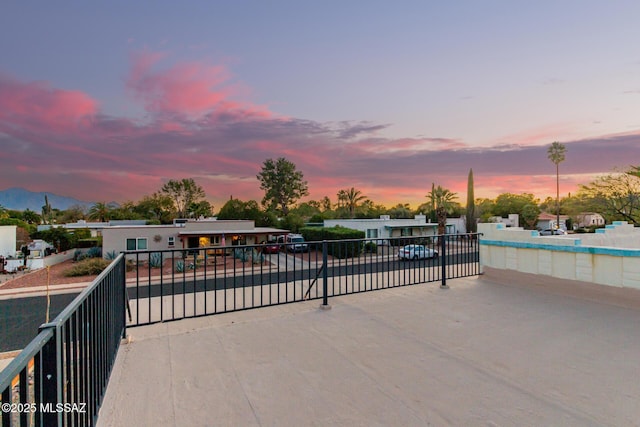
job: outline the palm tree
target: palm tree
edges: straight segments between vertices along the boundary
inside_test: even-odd
[[[106,222],[109,218],[112,210],[108,203],[100,202],[96,202],[90,209],[88,213],[88,218],[92,220],[97,220],[101,222]]]
[[[351,219],[355,217],[355,210],[358,205],[358,203],[363,201],[367,199],[367,196],[362,195],[361,191],[357,190],[353,187],[347,190],[343,190],[345,195],[346,206],[348,207]]]
[[[548,150],[547,154],[549,159],[556,165],[556,182],[557,186],[556,207],[557,220],[556,224],[556,228],[559,228],[560,223],[559,190],[559,164],[565,160],[566,147],[559,142],[555,141],[551,145]]]
[[[338,201],[336,206],[338,209],[344,207],[346,204],[347,198],[346,191],[344,190],[339,190],[337,194],[337,199]]]
[[[442,235],[445,234],[447,214],[453,209],[455,199],[457,198],[456,194],[447,189],[442,187],[439,184],[436,188],[435,184],[432,184],[432,191],[426,196],[430,201],[435,211],[438,222],[438,234]]]

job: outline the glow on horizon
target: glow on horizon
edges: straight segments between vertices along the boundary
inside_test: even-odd
[[[355,187],[375,202],[389,206],[399,203],[422,204],[433,182],[457,193],[461,203],[465,202],[468,169],[474,169],[476,197],[493,198],[501,193],[532,193],[541,199],[555,194],[555,169],[546,154],[546,146],[557,140],[567,145],[567,159],[561,165],[561,194],[573,193],[597,175],[628,166],[640,156],[640,88],[635,77],[640,69],[640,58],[629,57],[628,41],[640,37],[640,28],[635,21],[640,3],[611,6],[588,1],[579,8],[554,2],[531,4],[458,2],[441,4],[409,1],[403,4],[308,4],[305,13],[296,13],[287,2],[227,4],[194,1],[189,9],[161,0],[151,9],[142,5],[34,5],[23,2],[8,4],[0,21],[0,42],[4,60],[0,72],[0,185],[73,196],[87,201],[137,200],[158,190],[167,179],[196,178],[218,209],[229,197],[260,200],[263,195],[255,178],[265,158],[287,157],[306,175],[312,199],[335,198],[339,189]],[[30,31],[24,32],[22,16],[29,16]]]

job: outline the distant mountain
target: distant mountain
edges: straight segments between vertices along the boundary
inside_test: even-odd
[[[23,210],[28,209],[40,213],[45,202],[45,195],[47,195],[49,203],[53,209],[65,210],[74,205],[79,205],[89,207],[95,203],[78,200],[70,197],[62,196],[46,192],[33,192],[20,188],[10,188],[5,190],[0,191],[0,205],[7,209],[18,210]]]

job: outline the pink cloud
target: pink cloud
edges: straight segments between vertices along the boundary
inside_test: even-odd
[[[145,51],[137,53],[131,55],[132,66],[126,85],[136,98],[143,102],[148,111],[156,113],[177,113],[195,116],[216,113],[244,114],[252,116],[257,114],[264,117],[270,116],[268,110],[248,103],[244,104],[230,98],[240,95],[242,91],[239,85],[231,82],[231,73],[222,65],[210,65],[198,62],[179,63],[166,68],[160,68],[159,63],[168,56],[162,53]]]
[[[56,89],[43,82],[37,82],[25,83],[0,75],[0,125],[3,129],[21,127],[31,129],[37,129],[43,126],[59,132],[65,132],[88,126],[92,118],[98,111],[97,102],[87,95],[78,91]]]
[[[294,162],[309,183],[310,198],[335,197],[337,190],[356,187],[375,202],[390,205],[409,203],[416,206],[424,202],[433,181],[457,193],[462,204],[466,199],[466,179],[469,168],[474,167],[477,197],[493,197],[503,192],[531,192],[541,197],[555,193],[555,169],[546,156],[547,145],[530,145],[534,140],[549,142],[556,129],[542,129],[511,143],[473,149],[455,138],[422,137],[393,139],[376,136],[378,131],[388,126],[365,122],[338,122],[326,123],[276,116],[264,108],[236,99],[244,93],[226,68],[193,62],[161,67],[168,56],[161,53],[143,52],[133,56],[127,86],[151,113],[143,122],[125,117],[108,117],[100,113],[97,102],[82,92],[55,88],[43,82],[27,83],[0,76],[0,161],[0,181],[8,186],[19,185],[38,191],[51,191],[88,200],[136,200],[159,189],[166,180],[194,177],[218,207],[230,196],[260,200],[263,194],[255,177],[265,159],[283,156]],[[572,192],[592,174],[609,171],[614,166],[624,167],[640,156],[640,135],[631,133],[566,143],[567,159],[561,166],[561,193]]]

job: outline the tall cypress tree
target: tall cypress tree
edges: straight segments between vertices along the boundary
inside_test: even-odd
[[[474,188],[473,173],[472,169],[470,169],[468,177],[467,193],[466,214],[466,228],[468,233],[473,233],[477,232],[477,225],[475,207]]]

